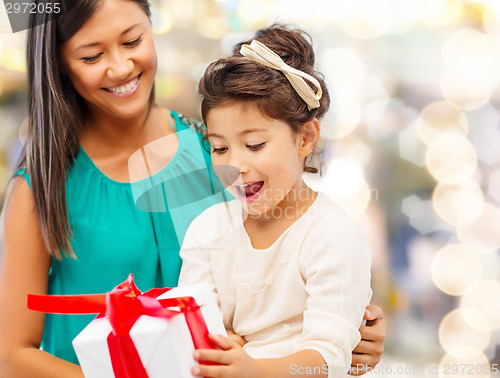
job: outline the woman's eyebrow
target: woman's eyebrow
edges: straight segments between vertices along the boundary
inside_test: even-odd
[[[97,46],[101,44],[101,42],[94,42],[92,43],[91,43],[79,46],[79,47],[74,50],[75,52],[80,49],[84,48]],[[120,36],[122,36],[130,31],[136,27],[140,25],[140,22],[129,27],[120,34]]]

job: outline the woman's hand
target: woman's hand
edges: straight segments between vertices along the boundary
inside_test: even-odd
[[[202,349],[196,350],[193,354],[194,360],[199,361],[215,363],[215,365],[198,365],[192,368],[191,372],[194,376],[203,377],[210,377],[214,378],[221,377],[230,377],[239,378],[256,377],[260,376],[258,371],[258,362],[247,354],[237,342],[220,335],[210,334],[209,337],[213,344],[221,349],[220,350]]]
[[[379,363],[382,354],[384,350],[384,344],[386,328],[386,323],[384,318],[382,309],[378,306],[370,305],[365,309],[364,319],[367,320],[366,325],[360,327],[361,340],[353,351],[352,356],[352,361],[350,373],[352,375],[362,375],[371,370]]]

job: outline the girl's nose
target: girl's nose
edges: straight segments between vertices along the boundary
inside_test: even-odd
[[[228,164],[234,167],[238,170],[240,174],[246,173],[248,170],[248,165],[245,158],[239,154],[233,153]]]

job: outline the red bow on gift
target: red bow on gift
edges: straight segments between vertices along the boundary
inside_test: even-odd
[[[215,349],[208,337],[208,329],[198,306],[192,297],[171,298],[159,300],[155,298],[171,289],[152,289],[142,294],[135,285],[132,274],[129,274],[128,279],[106,294],[72,295],[36,295],[28,294],[28,309],[49,313],[72,314],[86,314],[99,313],[98,317],[106,316],[112,328],[112,332],[108,335],[107,340],[114,373],[116,378],[148,378],[148,376],[129,333],[138,318],[142,315],[147,315],[167,319],[180,313],[176,311],[168,310],[167,307],[178,307],[185,317],[190,331],[195,349]]]

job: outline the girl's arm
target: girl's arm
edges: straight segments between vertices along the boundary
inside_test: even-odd
[[[283,358],[260,360],[253,359],[240,348],[244,345],[231,337],[228,331],[229,340],[221,336],[210,335],[211,341],[221,349],[220,351],[199,350],[194,356],[196,360],[201,361],[208,360],[225,364],[213,366],[203,365],[193,368],[192,375],[207,377],[222,377],[226,376],[237,377],[264,377],[269,376],[275,378],[292,374],[296,376],[305,375],[309,377],[321,377],[327,375],[328,366],[324,365],[324,361],[320,354],[312,350],[304,350]],[[385,322],[382,309],[377,306],[370,305],[365,312],[365,316],[368,325],[359,327],[362,339],[353,352],[353,358],[349,375],[364,375],[367,371],[367,367],[373,369],[378,363],[383,352],[383,344],[385,336]],[[221,351],[229,351],[231,353],[225,353]]]
[[[315,378],[328,376],[328,366],[326,366],[323,358],[319,353],[314,350],[302,350],[282,358],[256,359],[251,357],[235,342],[223,336],[219,335],[210,334],[210,338],[214,345],[218,346],[220,350],[201,349],[194,352],[193,356],[198,362],[208,361],[217,363],[219,365],[205,365],[201,364],[193,367],[191,372],[194,376],[203,377],[221,378],[225,377],[240,378],[280,378],[301,376]]]
[[[326,222],[309,231],[301,247],[300,269],[302,278],[305,282],[305,289],[308,295],[305,311],[303,315],[303,331],[296,344],[294,353],[282,358],[260,359],[253,359],[237,344],[220,337],[213,339],[222,350],[198,350],[193,357],[199,361],[210,361],[218,363],[222,366],[199,365],[193,368],[193,375],[209,377],[292,377],[296,376],[319,377],[348,374],[351,362],[351,352],[361,338],[358,331],[365,308],[371,295],[370,282],[370,254],[355,223],[344,218],[335,219],[331,222]]]
[[[39,349],[43,333],[45,314],[33,311],[27,309],[27,293],[46,294],[51,259],[43,243],[38,222],[32,193],[26,181],[21,177],[17,177],[12,180],[7,197],[1,226],[2,244],[2,252],[0,268],[0,377],[4,378],[27,377],[83,377],[80,367],[55,357]]]
[[[193,228],[193,224],[191,224],[186,233],[183,245],[180,251],[180,256],[182,259],[182,264],[178,284],[180,286],[191,285],[201,283],[209,283],[218,303],[215,287],[215,284],[210,265],[210,258],[209,253],[199,242],[196,236],[197,228]]]

